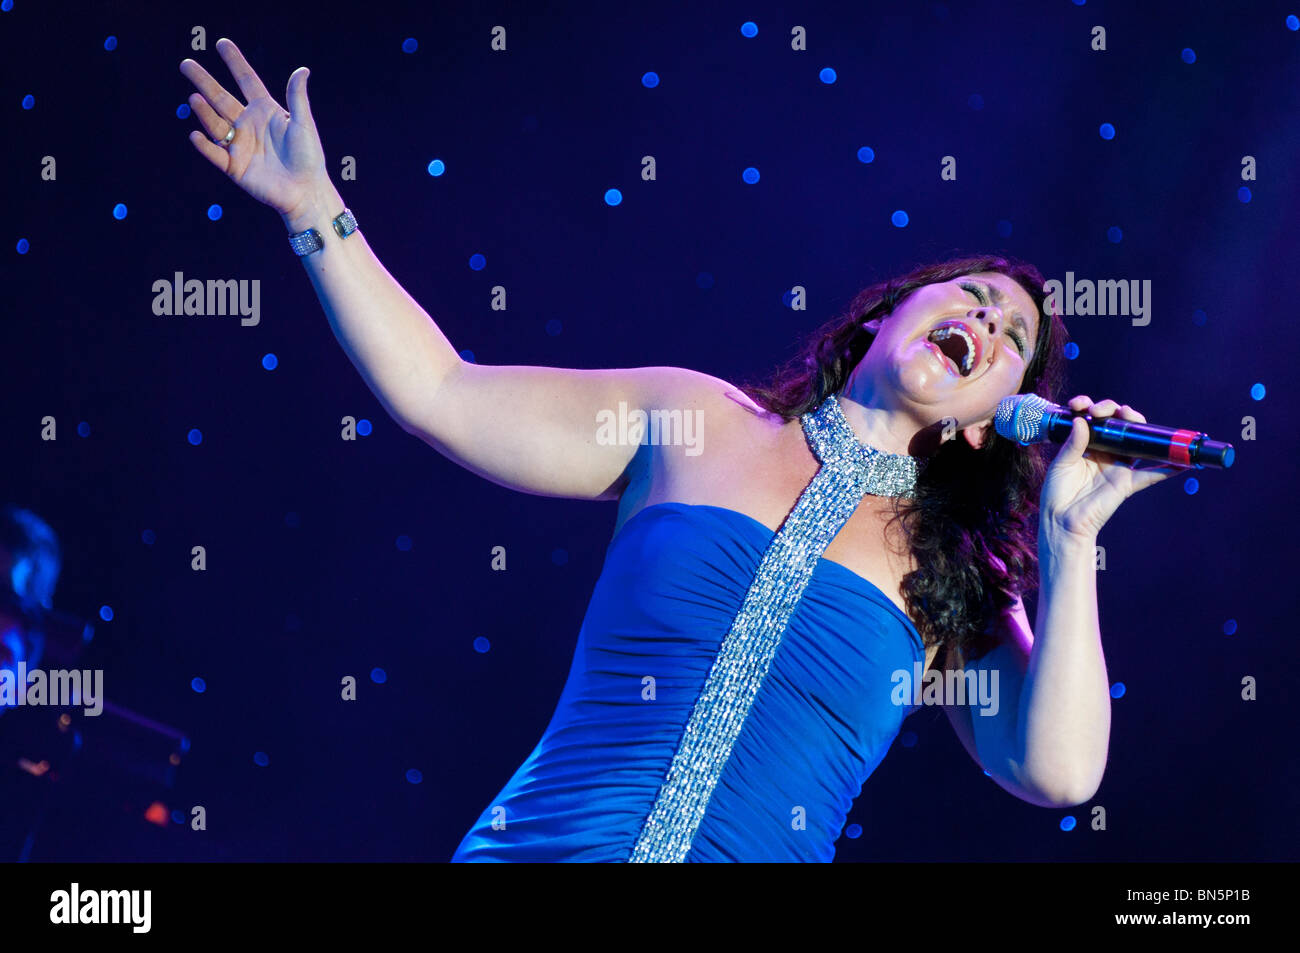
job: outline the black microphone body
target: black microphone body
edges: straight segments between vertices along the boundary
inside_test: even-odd
[[[1090,432],[1088,448],[1121,456],[1197,468],[1229,468],[1236,456],[1231,444],[1212,440],[1203,432],[1129,421],[1114,417],[1097,418],[1053,404],[1035,394],[1011,396],[1000,402],[995,417],[995,429],[1003,436],[1025,444],[1047,440],[1059,444],[1064,443],[1071,433],[1073,419],[1081,417],[1087,422]]]

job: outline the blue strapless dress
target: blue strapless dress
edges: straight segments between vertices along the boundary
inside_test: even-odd
[[[775,534],[751,517],[726,508],[670,502],[652,505],[635,514],[612,540],[583,624],[566,686],[542,740],[461,841],[452,862],[627,862],[652,810],[715,658]],[[879,588],[840,564],[819,557],[725,761],[684,859],[696,862],[829,862],[854,799],[887,751],[913,706],[893,703],[894,673],[924,663],[925,651],[916,627]]]

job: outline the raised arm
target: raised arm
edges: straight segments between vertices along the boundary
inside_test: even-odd
[[[599,412],[618,413],[620,402],[629,410],[696,406],[708,391],[719,391],[726,383],[697,372],[673,367],[597,370],[481,365],[464,361],[435,322],[383,267],[359,230],[341,240],[328,224],[345,206],[329,180],[323,180],[306,203],[283,217],[291,234],[314,226],[322,235],[326,247],[302,259],[339,342],[363,378],[399,425],[465,468],[503,486],[535,494],[587,499],[615,499],[637,445],[597,442]]]
[[[301,258],[339,343],[370,388],[398,424],[462,466],[501,485],[536,494],[591,499],[616,499],[637,446],[597,440],[597,414],[620,409],[691,408],[730,386],[714,377],[679,368],[659,367],[616,370],[583,370],[518,366],[484,366],[465,362],[437,324],[383,267],[359,230],[341,239],[329,225],[345,206],[326,171],[324,156],[306,94],[307,69],[293,72],[286,88],[290,112],[277,104],[234,44],[223,37],[216,46],[247,100],[247,106],[220,86],[196,61],[184,60],[180,70],[198,87],[189,102],[208,134],[191,133],[193,146],[253,197],[277,210],[290,234],[315,227],[325,247]],[[213,141],[225,138],[233,126],[236,135],[225,148]]]

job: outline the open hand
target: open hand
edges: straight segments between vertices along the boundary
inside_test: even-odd
[[[247,104],[227,91],[195,60],[184,59],[179,69],[199,90],[188,97],[189,104],[208,135],[193,130],[189,136],[196,149],[250,195],[287,216],[306,200],[322,179],[327,179],[323,150],[311,113],[306,91],[309,70],[303,66],[291,73],[286,90],[289,111],[277,103],[234,43],[222,37],[215,46],[238,84]],[[234,128],[234,136],[227,146],[217,144]]]

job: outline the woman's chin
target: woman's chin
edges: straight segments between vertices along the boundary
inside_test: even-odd
[[[946,403],[952,399],[958,381],[950,374],[933,367],[926,367],[916,363],[898,367],[893,384],[901,402],[927,406]]]

